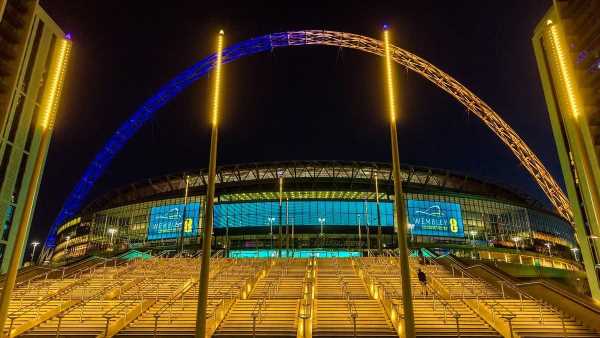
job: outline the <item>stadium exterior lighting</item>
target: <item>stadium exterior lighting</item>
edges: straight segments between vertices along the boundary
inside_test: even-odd
[[[472,239],[473,242],[475,238],[475,235],[477,235],[477,231],[473,230],[472,230],[468,233],[471,235]]]
[[[39,241],[33,241],[31,244],[33,248],[32,250],[31,257],[31,263],[33,266],[34,259],[36,248],[40,243]]]
[[[278,257],[281,257],[283,243],[282,232],[283,210],[283,171],[278,171],[278,172],[279,198],[279,216],[278,239]]]
[[[186,212],[188,202],[189,184],[189,179],[190,179],[189,175],[186,175],[185,178],[184,202],[183,205],[182,220],[179,239],[180,243],[180,253],[183,253],[184,249],[184,237],[186,222]],[[193,223],[192,225],[192,229],[190,229],[191,232],[193,229]]]
[[[579,261],[577,253],[579,250],[580,249],[575,247],[570,249],[572,252],[574,256],[575,261],[578,262],[579,262]]]
[[[547,241],[544,245],[547,247],[548,251],[550,257],[552,257],[552,255],[551,248],[552,244],[548,242]]]
[[[519,250],[519,246],[518,245],[519,241],[523,240],[521,238],[521,237],[516,236],[512,238],[513,242],[515,243],[515,247],[517,251]]]
[[[115,228],[110,228],[106,231],[110,234],[110,244],[113,245],[113,242],[115,233],[117,233],[117,229]]]
[[[214,197],[216,178],[217,145],[218,139],[219,103],[220,95],[222,59],[222,52],[224,40],[224,33],[222,29],[218,34],[214,82],[212,112],[212,119],[211,142],[208,173],[208,181],[206,197],[206,221],[202,245],[202,250],[201,265],[199,283],[199,293],[198,300],[195,338],[203,338],[206,334],[206,317],[210,261],[211,249],[211,237],[213,229],[214,213]]]
[[[415,333],[414,318],[410,276],[408,254],[407,233],[407,216],[403,197],[398,144],[397,136],[396,117],[396,105],[394,93],[391,55],[389,37],[389,28],[386,24],[383,31],[384,41],[385,63],[389,104],[390,128],[391,144],[393,168],[393,175],[395,199],[394,198],[396,217],[398,223],[397,232],[400,263],[400,269],[402,284],[402,291],[404,319],[404,337],[409,338],[415,338]]]
[[[0,328],[3,328],[8,314],[11,295],[15,286],[17,274],[23,252],[26,245],[27,229],[32,217],[35,199],[42,175],[45,159],[44,153],[49,145],[64,82],[72,44],[70,37],[66,37],[60,41],[53,56],[50,71],[48,75],[47,82],[48,89],[44,91],[42,100],[40,126],[42,130],[40,144],[35,159],[33,171],[30,179],[21,219],[18,226],[15,242],[0,300]],[[4,330],[0,329],[0,338],[4,336]],[[9,331],[8,336],[12,335]]]
[[[382,256],[382,241],[381,216],[380,203],[379,198],[378,177],[377,172],[375,172],[375,181],[376,199],[377,221],[377,234],[378,254]]]
[[[326,220],[325,218],[318,218],[318,220],[320,224],[320,237],[323,237],[324,235],[324,230],[323,226]]]

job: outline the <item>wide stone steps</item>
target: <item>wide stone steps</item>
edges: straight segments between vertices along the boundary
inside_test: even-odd
[[[253,313],[257,313],[257,300],[238,300],[233,306],[212,337],[225,337],[229,338],[240,337],[252,337],[254,333],[258,337],[296,337],[297,332],[298,300],[278,299],[265,300],[265,306],[261,309],[260,316],[253,320]]]
[[[117,305],[122,306],[124,313],[137,304],[136,302],[127,302],[111,300],[92,300],[80,306],[76,306],[65,312],[61,321],[57,316],[43,323],[27,332],[24,336],[48,336],[52,335],[56,336],[56,332],[58,329],[60,320],[60,336],[86,337],[97,336],[106,328],[107,320],[104,315],[106,314]],[[118,312],[113,315],[119,315]]]
[[[125,336],[148,337],[154,335],[155,328],[160,337],[172,337],[193,336],[195,331],[197,308],[197,298],[186,298],[178,300],[165,308],[162,307],[169,302],[166,300],[162,300],[156,303],[134,321],[125,328],[119,332],[118,336],[125,337]],[[215,310],[222,301],[215,299],[209,299],[208,304],[209,319],[214,314]],[[157,312],[162,309],[162,312]]]
[[[313,321],[313,337],[350,337],[354,336],[354,327],[356,322],[356,337],[398,337],[396,331],[384,312],[380,304],[377,300],[362,299],[353,301],[356,311],[356,321],[354,322],[349,311],[346,306],[345,301],[338,300],[318,299],[315,302],[315,315]]]
[[[51,310],[59,307],[63,302],[59,300],[54,301],[43,302],[45,303],[40,305],[34,306],[28,306],[24,308],[20,306],[19,302],[15,301],[10,303],[9,310],[9,316],[5,323],[4,328],[7,332],[11,324],[11,317],[15,317],[12,321],[12,330],[23,324],[38,317],[39,315]],[[16,310],[22,310],[17,312]]]
[[[520,300],[499,299],[492,301],[500,304],[507,309],[514,313],[516,316],[512,321],[513,330],[519,334],[522,338],[545,337],[568,337],[575,338],[600,337],[600,334],[586,327],[571,317],[564,317],[564,327],[561,318],[562,314],[547,307],[542,307],[541,316],[540,315],[540,308],[537,302],[530,300],[523,300],[523,306]]]
[[[437,300],[434,308],[433,300],[415,299],[413,302],[415,317],[415,329],[418,337],[457,337],[459,329],[462,337],[476,337],[481,338],[500,337],[500,335],[483,320],[459,300],[453,300],[447,301],[450,306],[445,310],[444,306]],[[460,315],[458,324],[458,328],[452,309]],[[401,312],[402,304],[398,301],[394,301],[395,304]]]

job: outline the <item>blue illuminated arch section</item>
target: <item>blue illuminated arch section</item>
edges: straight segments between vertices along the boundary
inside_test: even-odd
[[[562,216],[569,220],[572,218],[568,200],[564,193],[539,159],[511,127],[482,100],[453,78],[425,60],[396,46],[391,46],[391,55],[394,61],[421,75],[451,95],[473,113],[500,138],[532,176]],[[156,112],[191,84],[210,71],[214,65],[216,58],[214,53],[198,62],[171,80],[163,86],[123,123],[105,145],[86,169],[82,177],[66,200],[59,214],[52,225],[44,245],[44,253],[56,247],[56,235],[58,227],[77,213],[85,202],[93,186],[103,174],[105,170],[122,148]],[[271,34],[246,40],[228,47],[223,52],[223,62],[228,63],[243,57],[275,49],[280,47],[310,45],[327,45],[355,49],[380,56],[384,54],[382,41],[360,35],[340,32],[316,30],[306,30]]]

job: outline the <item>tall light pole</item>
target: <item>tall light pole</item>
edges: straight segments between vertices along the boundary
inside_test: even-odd
[[[212,112],[212,123],[210,153],[209,159],[206,211],[206,222],[204,230],[204,236],[202,244],[202,251],[200,275],[195,338],[201,338],[206,336],[206,325],[207,303],[211,247],[214,216],[214,198],[216,178],[216,170],[218,131],[219,109],[220,88],[222,60],[222,54],[224,33],[222,29],[218,36],[215,66]]]
[[[287,197],[286,198],[286,223],[285,227],[286,247],[286,257],[289,257],[289,248],[290,244],[289,233],[289,201]]]
[[[185,227],[187,206],[188,202],[189,180],[189,175],[185,175],[185,185],[184,198],[183,209],[182,220],[179,239],[180,243],[180,253],[183,253],[184,247],[184,237]],[[193,229],[193,223],[191,226],[192,226]]]
[[[273,217],[268,217],[267,219],[269,223],[270,227],[270,242],[271,244],[270,247],[272,251],[274,249],[273,236],[273,223],[275,220],[275,218]]]
[[[283,244],[282,232],[283,210],[282,211],[283,203],[282,205],[283,191],[283,171],[278,171],[279,181],[279,219],[278,240],[279,244],[278,245],[278,257],[281,257],[281,253]]]
[[[359,213],[357,216],[358,234],[358,243],[359,251],[362,247],[362,239],[361,226],[361,222],[360,218],[361,216]]]
[[[33,247],[31,254],[31,263],[33,266],[35,251],[36,251],[36,247],[41,243],[38,241],[33,241],[31,244]]]
[[[320,224],[320,237],[323,238],[324,236],[324,229],[323,225],[325,222],[325,218],[318,218],[318,220]]]
[[[21,219],[18,225],[17,232],[4,285],[0,299],[0,338],[4,336],[4,326],[8,313],[11,297],[16,281],[17,274],[23,252],[26,245],[27,228],[31,221],[34,203],[42,175],[45,159],[45,152],[49,145],[61,94],[71,47],[70,35],[58,42],[52,60],[50,71],[46,80],[46,88],[43,95],[40,110],[41,114],[40,119],[41,136],[40,143],[35,159],[33,171],[30,178],[22,214]]]
[[[378,175],[376,171],[375,174],[375,181],[376,199],[377,221],[377,236],[378,254],[382,256],[382,241],[381,214],[379,197],[378,180]]]
[[[371,249],[370,232],[369,220],[368,213],[368,204],[366,198],[364,202],[365,212],[365,224],[366,228],[367,246],[367,255],[370,256]]]
[[[404,336],[407,338],[415,338],[414,318],[411,287],[410,273],[408,255],[407,232],[407,218],[402,189],[402,180],[400,168],[399,151],[397,136],[395,94],[393,84],[392,63],[392,59],[390,47],[388,26],[385,24],[383,33],[384,37],[385,63],[389,104],[390,130],[392,154],[395,201],[395,208],[398,225],[398,243],[402,284],[402,292],[404,316]]]
[[[227,215],[226,218],[226,225],[225,244],[225,257],[229,257],[230,246],[229,233],[229,220],[231,216]]]

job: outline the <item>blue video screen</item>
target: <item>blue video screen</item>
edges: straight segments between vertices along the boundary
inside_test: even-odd
[[[199,218],[199,213],[200,203],[196,203],[163,205],[151,208],[147,236],[147,240],[171,239],[180,237],[181,227],[183,226],[184,237],[198,236]]]
[[[464,237],[464,227],[460,205],[456,203],[442,202],[422,200],[416,200],[408,199],[408,223],[413,235],[437,236],[446,237]]]

